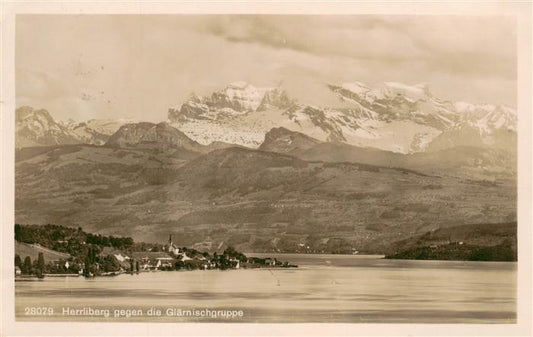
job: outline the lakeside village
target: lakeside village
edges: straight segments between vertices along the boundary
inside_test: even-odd
[[[171,234],[167,243],[162,244],[142,243],[135,243],[132,238],[96,235],[84,232],[81,228],[74,228],[55,225],[23,225],[15,224],[15,277],[19,279],[27,277],[66,276],[83,276],[87,277],[102,276],[112,276],[124,273],[135,273],[161,271],[188,270],[210,270],[215,269],[222,270],[248,268],[283,268],[298,267],[287,262],[282,262],[274,258],[266,258],[248,257],[229,246],[221,253],[208,253],[185,247],[178,247],[173,243]]]

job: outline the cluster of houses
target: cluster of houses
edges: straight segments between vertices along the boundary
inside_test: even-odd
[[[162,251],[152,251],[132,252],[128,254],[110,249],[107,252],[104,248],[103,254],[112,254],[120,264],[123,270],[128,270],[135,269],[138,271],[149,271],[168,268],[172,268],[176,260],[184,261],[193,260],[184,253],[179,251],[181,250],[172,242],[172,238],[170,235],[168,245],[164,245]]]
[[[112,254],[125,270],[130,270],[132,267],[138,271],[149,271],[171,269],[175,269],[175,262],[185,262],[196,269],[214,269],[217,267],[215,262],[208,257],[201,254],[196,254],[193,256],[188,256],[186,251],[181,251],[172,241],[172,235],[170,235],[167,244],[163,246],[161,251],[151,251],[133,252],[128,256],[121,252]],[[236,268],[240,268],[240,261],[236,260],[230,260],[236,264]],[[133,266],[133,260],[135,264],[134,268]]]
[[[231,269],[250,268],[273,267],[295,267],[286,263],[282,263],[274,258],[261,258],[247,257],[229,247],[222,255],[203,253],[193,249],[179,249],[172,241],[171,234],[167,244],[151,250],[145,251],[130,252],[126,253],[110,247],[105,247],[99,254],[106,257],[94,264],[95,271],[86,272],[90,275],[96,274],[101,276],[110,275],[116,275],[125,272],[141,272],[161,270],[194,269]],[[85,275],[84,270],[88,267],[74,261],[70,262],[60,258],[58,261],[52,260],[47,261],[53,270],[49,270],[53,274],[45,274],[52,276],[72,276]],[[78,273],[69,273],[69,268],[71,263],[76,264],[75,269]],[[15,275],[20,276],[22,272],[18,266],[15,269]],[[108,264],[111,256],[115,261],[110,269]]]

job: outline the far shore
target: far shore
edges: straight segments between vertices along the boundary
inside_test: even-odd
[[[387,255],[381,254],[347,254],[325,253],[263,253],[245,252],[244,254],[247,256],[255,257],[272,256],[270,257],[283,256],[319,256],[346,257],[354,257],[374,259],[383,259]]]

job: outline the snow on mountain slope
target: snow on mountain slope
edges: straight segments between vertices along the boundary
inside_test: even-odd
[[[503,127],[513,124],[512,109],[504,107],[489,110],[494,114],[482,114],[477,104],[470,108],[434,97],[424,83],[411,86],[395,82],[387,82],[375,90],[360,82],[346,83],[339,86],[329,85],[332,93],[348,104],[349,108],[325,108],[298,103],[292,99],[280,88],[258,88],[243,82],[235,82],[207,97],[192,96],[178,108],[169,109],[169,122],[188,136],[202,144],[207,144],[217,141],[232,143],[254,148],[260,146],[266,132],[275,127],[282,127],[308,135],[321,141],[343,143],[365,147],[372,147],[402,153],[410,153],[423,151],[428,148],[432,141],[444,131],[457,128],[464,124],[476,125],[479,130],[490,130],[495,127]],[[501,117],[499,110],[508,114]]]
[[[483,134],[489,134],[497,130],[510,130],[516,132],[517,118],[517,111],[507,106],[497,106],[489,104],[473,104],[462,102],[456,102],[455,105],[456,110],[464,116],[466,124],[476,128]]]
[[[192,139],[203,145],[208,145],[215,142],[221,142],[244,146],[252,148],[256,148],[260,145],[264,138],[264,134],[262,129],[255,130],[253,129],[245,129],[234,125],[219,123],[215,123],[211,121],[203,120],[192,120],[185,122],[177,123],[169,121],[171,125],[175,127]]]
[[[28,106],[23,106],[15,110],[15,119],[16,123],[15,132],[15,143],[17,148],[23,147],[34,146],[66,144],[75,144],[80,142],[74,134],[64,126],[56,122],[45,109],[36,110]]]
[[[370,147],[402,153],[410,153],[440,150],[456,146],[474,144],[481,146],[505,148],[516,145],[516,132],[517,114],[515,109],[503,105],[476,104],[443,100],[433,95],[426,84],[407,85],[399,82],[386,82],[375,89],[361,82],[344,83],[340,85],[328,85],[330,92],[344,102],[341,107],[318,107],[294,101],[281,87],[260,88],[239,80],[208,96],[191,95],[181,106],[168,109],[168,123],[196,142],[203,145],[219,142],[258,148],[265,138],[265,134],[273,128],[281,127],[304,134],[324,142],[342,143],[363,147]],[[46,111],[23,107],[17,110],[17,147],[44,145],[82,143],[102,145],[122,126],[133,121],[125,120],[94,119],[83,122],[70,121],[57,123]]]
[[[79,143],[97,145],[103,145],[113,133],[114,134],[122,125],[135,122],[128,119],[92,119],[82,122],[78,122],[71,119],[64,121],[57,121],[44,109],[37,110],[28,106],[22,106],[16,110],[16,147],[45,146],[54,145],[75,144]]]
[[[245,82],[233,82],[222,90],[218,91],[207,97],[202,97],[192,94],[187,101],[178,108],[170,108],[168,115],[169,123],[183,132],[189,137],[203,145],[207,145],[213,142],[222,142],[256,148],[263,142],[265,133],[271,129],[282,124],[294,128],[298,128],[293,121],[288,120],[283,114],[283,109],[290,108],[294,103],[281,88],[257,88]]]
[[[416,123],[432,127],[438,130],[442,130],[454,125],[457,114],[453,109],[452,104],[434,97],[430,93],[426,84],[420,84],[411,86],[395,82],[387,82],[379,89],[371,89],[367,86],[359,82],[354,83],[346,83],[339,86],[333,85],[329,85],[330,90],[341,100],[353,104],[353,111],[361,118],[367,118],[386,121],[399,120],[410,120]]]
[[[298,103],[292,99],[280,88],[257,88],[245,82],[235,82],[207,97],[192,96],[178,108],[170,108],[168,116],[169,122],[188,136],[202,144],[218,141],[237,144],[255,148],[259,146],[270,129],[280,127],[305,134],[321,141],[343,143],[365,147],[373,147],[385,150],[403,153],[421,152],[427,149],[453,145],[453,138],[445,137],[446,141],[439,140],[439,146],[429,146],[438,136],[451,130],[471,130],[467,126],[472,127],[480,133],[484,144],[489,145],[494,143],[494,136],[488,137],[494,130],[516,130],[516,111],[509,107],[486,105],[478,105],[459,102],[455,103],[437,98],[430,91],[426,84],[408,85],[396,82],[386,82],[381,87],[374,89],[360,82],[346,83],[339,85],[327,85],[333,93],[350,107],[336,108],[319,107]]]
[[[257,88],[245,82],[240,82],[235,82],[228,85],[218,97],[223,100],[227,99],[231,102],[238,102],[237,106],[239,110],[248,111],[255,111],[259,106],[266,91],[272,90],[268,88]]]
[[[138,121],[131,119],[115,119],[117,120],[109,119],[91,119],[87,121],[86,120],[85,124],[92,129],[102,134],[111,135],[117,131],[121,126],[126,124],[137,123]]]
[[[103,145],[109,138],[113,134],[123,125],[130,123],[135,123],[135,121],[128,119],[119,119],[115,120],[109,119],[91,119],[84,122],[76,122],[71,120],[64,122],[59,122],[69,129],[74,136],[81,141],[79,142],[96,145]]]
[[[359,124],[362,128],[366,123],[372,125],[375,131],[371,133],[387,142],[402,140],[395,151],[402,152],[417,152],[432,148],[450,147],[464,144],[467,139],[481,139],[475,143],[488,146],[513,143],[513,140],[502,140],[502,138],[512,138],[516,136],[517,113],[515,109],[503,105],[475,104],[442,100],[433,95],[426,84],[408,85],[396,82],[386,82],[380,89],[373,89],[360,82],[342,84],[341,86],[329,85],[329,87],[340,99],[353,105],[353,113],[359,118]],[[385,129],[397,122],[405,123],[403,130],[394,130],[399,137],[387,140]],[[356,141],[347,138],[347,143],[356,145]],[[430,146],[434,139],[438,141],[439,145]],[[411,138],[411,144],[407,146],[406,142],[407,138]],[[386,122],[381,127],[377,121]],[[372,147],[377,144],[367,144]],[[471,134],[474,129],[476,135]],[[421,131],[412,132],[417,129]],[[383,148],[380,144],[376,146]]]
[[[178,108],[169,108],[169,120],[176,122],[185,122],[192,119],[213,120],[218,120],[231,119],[237,116],[244,115],[257,111],[262,111],[273,108],[288,108],[293,104],[284,91],[279,88],[257,88],[245,82],[234,82],[228,85],[224,89],[213,93],[209,96],[203,97],[193,94]]]
[[[305,132],[309,135],[313,137],[324,141],[328,139],[329,134],[323,130],[315,126],[308,114],[301,112],[290,113],[277,108],[269,108],[269,109],[241,115],[233,115],[229,116],[224,110],[211,110],[212,114],[208,115],[204,114],[199,118],[190,118],[174,120],[169,119],[169,123],[199,143],[204,145],[208,145],[214,142],[222,142],[245,146],[251,148],[257,148],[263,143],[266,133],[273,128],[281,126],[293,131]]]
[[[408,85],[396,82],[385,82],[381,88],[373,89],[359,82],[346,83],[339,86],[329,85],[330,89],[342,100],[353,104],[355,109],[360,115],[375,119],[386,120],[410,120],[420,124],[431,126],[442,131],[467,125],[474,126],[482,132],[487,134],[499,129],[505,129],[516,131],[516,110],[507,106],[486,104],[474,104],[463,102],[452,102],[439,99],[432,94],[426,84]]]

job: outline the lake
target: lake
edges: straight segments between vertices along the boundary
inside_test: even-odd
[[[15,307],[17,320],[43,321],[97,321],[202,322],[258,322],[403,323],[516,323],[516,263],[500,262],[426,261],[387,260],[372,256],[350,255],[246,254],[250,256],[269,256],[300,265],[292,269],[267,269],[155,272],[88,279],[81,277],[48,277],[43,280],[15,281]]]

